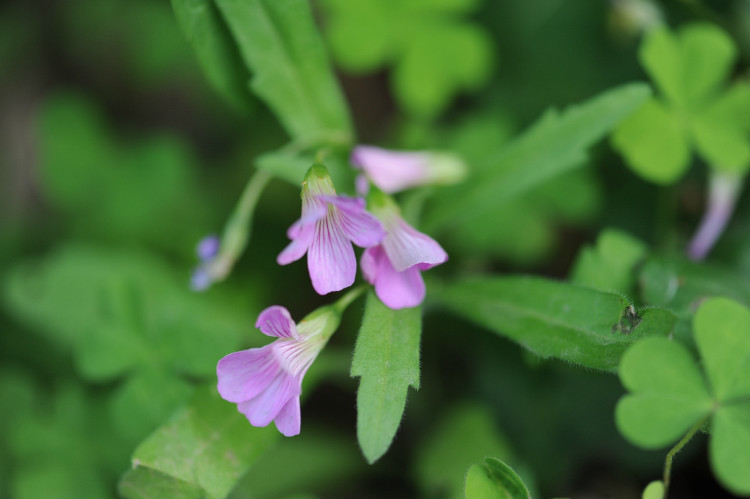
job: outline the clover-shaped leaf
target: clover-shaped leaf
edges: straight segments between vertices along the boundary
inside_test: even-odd
[[[485,31],[459,17],[476,10],[477,0],[444,0],[440,1],[408,0],[395,1],[363,0],[352,2],[345,0],[323,0],[322,5],[327,14],[327,37],[337,62],[348,70],[355,72],[370,72],[388,65],[393,66],[392,81],[396,97],[405,110],[419,117],[432,117],[444,109],[456,93],[466,90],[473,90],[485,82],[490,73],[494,60],[490,39]]]
[[[620,376],[623,383],[631,392],[619,401],[616,412],[616,420],[619,430],[632,442],[645,448],[658,448],[673,442],[692,427],[696,430],[706,418],[711,417],[710,459],[715,473],[724,486],[736,493],[750,494],[750,309],[726,298],[712,298],[706,300],[695,315],[693,326],[697,346],[701,356],[705,377],[685,346],[680,343],[662,338],[647,338],[637,343],[624,354],[620,366]]]
[[[750,83],[739,82],[724,90],[724,83],[736,58],[736,50],[730,38],[720,28],[707,24],[694,24],[684,28],[675,35],[666,28],[655,29],[645,37],[640,50],[640,61],[662,95],[651,99],[619,125],[612,138],[613,143],[636,173],[653,182],[668,184],[680,178],[689,166],[693,149],[711,166],[727,172],[744,173],[750,165]]]

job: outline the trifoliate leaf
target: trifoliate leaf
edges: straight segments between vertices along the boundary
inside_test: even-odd
[[[735,493],[746,495],[750,493],[750,401],[734,405],[730,405],[719,408],[713,419],[711,440],[709,446],[709,450],[712,467],[717,476],[724,485]]]
[[[675,441],[697,421],[711,412],[713,404],[699,369],[689,352],[682,344],[662,338],[647,338],[635,344],[623,356],[619,370],[622,384],[632,392],[622,398],[616,407],[616,422],[619,430],[631,441],[645,448],[658,448]]]

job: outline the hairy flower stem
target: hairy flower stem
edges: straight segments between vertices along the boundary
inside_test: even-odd
[[[664,490],[663,499],[667,498],[668,491],[670,482],[670,478],[673,458],[693,437],[704,423],[708,416],[706,416],[696,423],[686,434],[669,452],[666,457],[665,462],[663,477]]]
[[[355,287],[349,291],[336,301],[332,306],[339,314],[343,314],[347,307],[363,293],[369,286],[361,285],[356,287]]]
[[[688,247],[688,255],[692,260],[699,261],[705,258],[724,230],[733,213],[742,183],[742,176],[715,171],[711,173],[707,208],[697,230]]]

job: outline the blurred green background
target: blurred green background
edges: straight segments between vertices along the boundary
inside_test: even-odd
[[[249,247],[229,279],[200,295],[188,290],[195,245],[204,235],[220,231],[253,169],[255,157],[285,144],[284,131],[264,104],[245,91],[231,101],[212,91],[166,0],[31,0],[4,2],[0,7],[0,450],[0,498],[35,499],[116,497],[118,479],[129,468],[132,451],[202,387],[213,384],[216,361],[229,352],[266,343],[252,326],[260,309],[282,303],[298,318],[327,300],[290,283],[308,283],[305,265],[275,266],[275,255],[286,245],[285,229],[299,214],[298,187],[274,179],[260,200]],[[236,498],[311,497],[463,498],[463,478],[468,466],[491,454],[514,465],[542,497],[638,497],[644,485],[659,476],[664,453],[640,451],[626,443],[616,432],[611,411],[623,391],[617,378],[552,361],[540,362],[514,344],[427,306],[422,344],[422,388],[410,396],[403,424],[390,452],[374,466],[367,466],[356,445],[355,382],[347,374],[363,304],[356,303],[321,359],[315,391],[306,391],[302,436],[277,442],[231,493]],[[626,2],[542,0],[322,0],[313,4],[355,121],[360,141],[407,149],[456,150],[472,167],[538,118],[546,108],[580,102],[617,84],[646,78],[636,59],[640,31],[621,8]],[[679,250],[695,228],[703,209],[706,172],[697,162],[680,184],[659,188],[632,175],[606,141],[596,146],[586,167],[564,175],[509,203],[488,228],[471,225],[441,236],[452,263],[434,271],[436,280],[470,272],[525,272],[561,278],[568,276],[578,251],[605,227],[618,226],[657,250]],[[738,70],[750,66],[750,3],[746,0],[674,1],[657,4],[672,26],[700,19],[721,25],[739,45]],[[709,471],[701,442],[679,455],[673,480],[673,497],[723,497]],[[716,258],[750,276],[750,203],[745,192],[732,224],[715,252]]]

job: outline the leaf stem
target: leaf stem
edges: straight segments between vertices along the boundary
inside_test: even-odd
[[[694,425],[690,429],[685,435],[669,452],[666,457],[665,462],[663,477],[664,490],[663,499],[666,499],[670,483],[671,469],[674,456],[688,443],[697,432],[709,416],[705,416]]]

